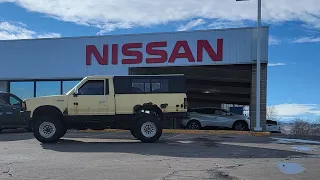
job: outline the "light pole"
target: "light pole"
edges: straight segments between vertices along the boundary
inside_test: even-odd
[[[254,131],[262,131],[260,117],[260,74],[261,64],[260,59],[261,61],[260,52],[260,42],[261,20],[261,0],[258,0],[258,7],[257,26],[257,56],[256,75],[256,126],[254,127]],[[248,1],[246,0],[235,0],[238,1]]]

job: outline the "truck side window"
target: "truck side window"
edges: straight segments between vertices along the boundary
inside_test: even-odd
[[[168,79],[151,79],[151,82],[152,92],[159,93],[169,92],[169,86]]]
[[[132,82],[132,92],[135,93],[141,93],[150,92],[150,80],[148,79],[133,79]]]
[[[10,101],[10,105],[15,106],[16,106],[20,107],[21,105],[21,104],[20,100],[19,100],[13,96],[11,94],[9,100]]]
[[[79,88],[78,93],[79,91],[79,95],[104,95],[104,80],[90,80],[88,81]]]

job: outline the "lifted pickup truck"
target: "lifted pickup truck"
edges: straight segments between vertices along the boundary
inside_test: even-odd
[[[130,130],[132,135],[143,142],[150,143],[157,141],[162,134],[163,125],[169,118],[183,119],[187,114],[187,109],[185,76],[181,75],[128,75],[126,76],[89,76],[82,79],[77,85],[64,95],[58,95],[33,98],[24,100],[23,105],[26,111],[30,113],[30,119],[34,135],[37,140],[43,143],[54,143],[64,136],[68,129],[98,129],[113,128]]]

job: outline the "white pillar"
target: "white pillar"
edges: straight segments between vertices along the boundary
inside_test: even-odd
[[[260,75],[261,75],[260,71],[261,67],[260,60],[261,60],[260,53],[260,39],[261,21],[261,0],[258,0],[258,11],[257,28],[257,60],[256,77],[256,125],[254,129],[254,131],[262,131],[260,117],[260,80]]]
[[[0,91],[7,92],[9,91],[8,82],[6,81],[0,81]]]

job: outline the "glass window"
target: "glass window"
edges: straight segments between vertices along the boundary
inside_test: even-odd
[[[63,81],[63,88],[62,86],[63,90],[63,94],[65,94],[77,85],[80,81],[81,80],[77,81]]]
[[[143,92],[150,92],[150,80],[148,79],[133,79],[132,82],[132,92],[136,93]]]
[[[229,112],[222,110],[216,109],[215,112],[216,115],[219,115],[226,116],[230,114]]]
[[[15,106],[21,106],[21,101],[15,97],[11,95],[9,99],[10,103],[10,105]]]
[[[168,79],[152,79],[151,82],[152,92],[156,92],[154,93],[161,92],[168,92],[169,90]]]
[[[80,89],[79,87],[78,94],[81,95],[104,95],[104,80],[91,80],[87,81],[84,85],[82,85]]]
[[[44,96],[55,95],[59,95],[60,93],[60,81],[37,81],[36,84],[36,97]]]
[[[34,82],[32,81],[28,81],[30,82],[10,82],[10,91],[11,93],[16,95],[17,96],[21,99],[24,100],[22,99],[30,98],[34,97]]]

